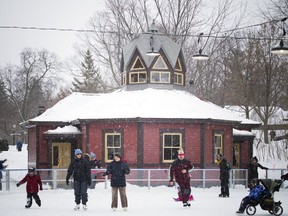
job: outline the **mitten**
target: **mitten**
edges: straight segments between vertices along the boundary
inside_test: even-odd
[[[18,187],[22,184],[19,183],[17,183],[16,186]]]
[[[168,187],[173,187],[175,184],[176,183],[172,180],[170,180],[168,184]]]

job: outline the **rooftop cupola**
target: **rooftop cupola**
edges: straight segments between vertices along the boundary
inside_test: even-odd
[[[178,89],[184,89],[185,83],[186,68],[181,46],[173,41],[169,37],[158,32],[155,22],[154,21],[147,32],[140,35],[140,36],[129,43],[123,48],[121,64],[120,68],[121,72],[121,84],[128,90],[134,90],[147,88]]]

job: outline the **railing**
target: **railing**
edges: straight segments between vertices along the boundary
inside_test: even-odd
[[[169,169],[131,169],[130,174],[126,176],[127,183],[134,184],[140,186],[145,186],[149,188],[154,186],[167,185],[170,177],[169,174]],[[194,169],[190,172],[191,180],[191,186],[205,188],[215,186],[220,186],[219,173],[219,169]],[[52,189],[63,188],[71,188],[66,185],[66,179],[67,169],[37,169],[37,172],[40,174],[43,184],[47,186]],[[16,187],[16,183],[20,181],[27,173],[27,169],[7,169],[2,171],[3,175],[2,184],[7,191],[11,191],[9,190]],[[230,173],[230,187],[235,189],[235,185],[242,185],[247,187],[248,183],[247,180],[248,174],[246,169],[232,169]],[[92,180],[97,182],[105,182],[104,186],[106,189],[109,185],[109,180],[108,176],[103,177],[102,174],[106,169],[94,169],[90,171],[94,174],[97,174],[97,178]],[[274,169],[272,170],[266,170],[265,176],[259,178],[272,178],[279,179],[282,174],[286,173],[286,169]]]

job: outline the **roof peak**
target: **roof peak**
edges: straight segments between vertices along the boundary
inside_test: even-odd
[[[154,19],[151,25],[148,30],[148,32],[153,33],[157,33],[158,32],[158,28],[156,26],[155,21]]]

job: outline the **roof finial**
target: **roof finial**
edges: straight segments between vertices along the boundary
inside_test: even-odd
[[[153,19],[152,25],[150,27],[148,31],[149,32],[154,33],[158,32],[158,30],[155,24],[155,19]]]

